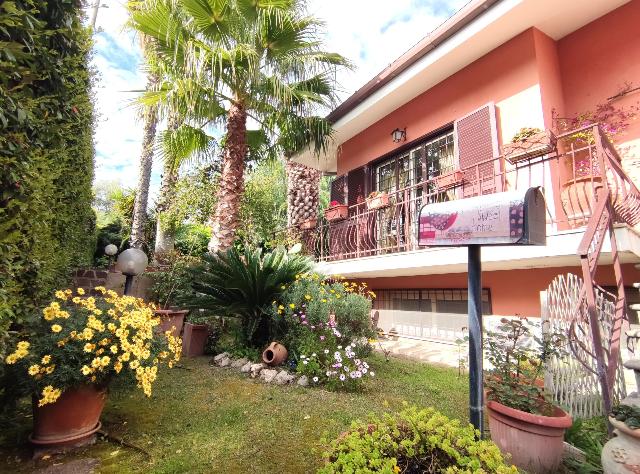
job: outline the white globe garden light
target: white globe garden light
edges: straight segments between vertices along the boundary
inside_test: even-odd
[[[109,244],[105,246],[104,250],[105,254],[109,256],[110,257],[114,256],[117,252],[118,249],[116,245],[112,244]]]
[[[143,272],[148,264],[148,257],[143,251],[135,248],[131,248],[122,252],[118,257],[116,264],[116,269],[123,273],[126,277],[124,292],[125,295],[128,295],[131,289],[134,276]]]

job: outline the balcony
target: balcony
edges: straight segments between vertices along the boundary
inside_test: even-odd
[[[640,206],[638,189],[622,169],[619,155],[599,126],[589,126],[558,135],[556,149],[547,155],[535,158],[526,158],[511,165],[503,156],[492,158],[467,168],[457,170],[446,176],[441,176],[389,193],[382,206],[375,208],[365,201],[349,207],[346,218],[329,222],[322,218],[313,229],[288,229],[289,235],[302,242],[304,251],[319,261],[328,262],[408,252],[418,250],[417,233],[418,217],[421,207],[425,204],[468,198],[476,196],[540,186],[545,197],[547,213],[547,234],[585,227],[595,208],[595,197],[606,181],[611,193],[616,222],[634,225],[639,222]]]

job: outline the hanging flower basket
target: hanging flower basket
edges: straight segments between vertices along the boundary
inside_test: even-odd
[[[544,130],[533,134],[527,137],[510,143],[504,144],[503,149],[503,155],[508,162],[512,164],[522,161],[538,157],[554,152],[557,146],[557,140],[554,134],[549,130]]]
[[[318,219],[314,218],[313,219],[309,219],[299,224],[299,228],[302,230],[307,230],[316,228],[317,224],[317,220]]]
[[[389,195],[385,192],[373,191],[366,200],[367,210],[373,210],[383,208],[389,206]]]
[[[436,184],[439,189],[446,189],[454,187],[462,183],[464,179],[464,175],[462,171],[457,170],[435,177]]]
[[[348,206],[344,204],[338,204],[330,207],[325,210],[324,213],[325,218],[330,222],[342,220],[347,218],[348,214]]]

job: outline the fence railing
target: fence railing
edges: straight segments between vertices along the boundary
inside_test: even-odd
[[[511,164],[502,157],[496,157],[459,170],[452,176],[438,176],[388,193],[388,204],[380,208],[370,208],[363,196],[360,202],[348,208],[348,216],[341,220],[329,222],[322,218],[313,229],[290,228],[286,231],[302,243],[305,251],[320,261],[332,261],[418,250],[417,229],[420,209],[425,204],[461,199],[504,191],[520,190],[536,186],[541,186],[545,197],[548,230],[564,230],[586,226],[595,211],[598,192],[606,186],[610,189],[615,215],[614,222],[640,223],[640,192],[623,170],[616,150],[598,126],[588,126],[558,135],[557,151],[551,154]]]

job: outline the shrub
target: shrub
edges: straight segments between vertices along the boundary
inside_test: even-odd
[[[156,271],[148,273],[153,282],[151,289],[151,294],[153,301],[157,302],[159,307],[163,309],[167,309],[172,306],[178,301],[186,300],[192,294],[193,272],[194,267],[201,261],[198,258],[182,255],[178,253],[172,253],[166,257],[167,264]]]
[[[222,316],[231,316],[239,318],[241,328],[239,339],[241,345],[262,349],[266,342],[275,335],[275,330],[269,310],[273,301],[278,298],[287,285],[293,281],[296,275],[306,273],[313,263],[306,257],[288,253],[283,247],[264,254],[261,249],[245,248],[243,253],[233,246],[226,251],[215,254],[204,254],[201,264],[193,269],[193,293],[184,297],[180,302],[186,307],[211,310]]]
[[[470,425],[463,426],[458,420],[452,420],[430,408],[419,410],[413,406],[395,415],[386,415],[381,418],[372,416],[368,423],[354,423],[350,430],[331,442],[325,455],[329,462],[317,472],[322,474],[343,473],[393,473],[410,472],[433,473],[475,473],[518,474],[517,468],[506,463],[497,446],[490,441],[477,439],[480,433]]]
[[[295,317],[302,309],[309,324],[317,326],[321,323],[327,323],[331,314],[335,315],[334,322],[339,326],[341,334],[341,341],[346,345],[355,340],[363,338],[367,339],[376,335],[371,323],[371,298],[375,298],[375,293],[367,289],[366,283],[348,282],[341,277],[325,278],[315,273],[297,275],[295,282],[286,288],[278,303],[273,309],[274,315]]]
[[[91,73],[87,65],[91,42],[89,32],[81,23],[81,1],[57,1],[13,0],[0,3],[0,142],[0,270],[0,333],[11,321],[22,320],[50,297],[54,289],[67,282],[71,267],[90,264],[94,248],[95,213],[91,210],[94,151],[92,138],[94,116],[90,95]]]
[[[113,291],[99,287],[95,289],[103,294],[102,298],[84,297],[83,289],[78,289],[75,297],[70,290],[56,291],[56,299],[43,310],[41,318],[31,327],[30,332],[17,343],[13,352],[6,357],[5,362],[13,368],[15,374],[27,393],[34,393],[40,396],[39,406],[55,402],[65,389],[82,384],[107,385],[112,378],[121,374],[130,373],[147,396],[151,396],[151,387],[156,378],[159,363],[166,362],[170,366],[180,358],[181,341],[169,332],[154,338],[154,328],[161,322],[154,315],[154,308],[145,304],[143,300],[129,296],[119,296]]]

